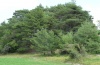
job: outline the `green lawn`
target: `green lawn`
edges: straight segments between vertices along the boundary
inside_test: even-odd
[[[56,57],[58,56],[49,57],[45,57],[31,54],[21,54],[23,55],[17,54],[12,54],[8,55],[1,55],[0,58],[0,65],[73,65],[69,63],[71,62],[65,62],[64,63],[65,59],[69,58],[64,56]],[[84,60],[80,62],[80,64],[85,65],[100,65],[100,56],[88,56],[88,57],[84,59]]]
[[[28,55],[24,54],[26,55],[21,55],[15,54],[17,55],[8,55],[0,56],[0,65],[69,65],[65,63],[64,62],[65,58],[63,57],[43,57],[34,55],[26,54]]]

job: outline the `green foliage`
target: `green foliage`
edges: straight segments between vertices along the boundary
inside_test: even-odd
[[[97,42],[90,39],[89,39],[87,43],[85,44],[87,44],[86,49],[87,47],[87,52],[89,52],[95,54],[100,54],[100,43]]]
[[[93,51],[93,52],[98,53],[99,53],[99,49],[96,48],[99,44],[100,40],[99,39],[97,30],[95,29],[93,24],[87,23],[83,24],[85,21],[88,22],[92,22],[92,18],[91,15],[89,15],[88,11],[84,11],[80,6],[78,6],[74,3],[67,3],[65,4],[60,4],[56,6],[53,6],[49,8],[47,7],[45,8],[41,5],[37,6],[35,9],[29,10],[23,9],[25,10],[18,10],[14,12],[12,18],[10,18],[8,19],[8,23],[3,22],[0,27],[0,51],[3,53],[12,53],[17,52],[22,53],[27,52],[30,50],[36,50],[45,54],[54,54],[55,50],[59,49],[64,50],[73,55],[74,53],[74,55],[78,53],[81,55],[81,54],[85,52],[86,51],[82,48],[86,47],[86,50],[92,53],[91,49],[92,50],[94,48],[97,51]],[[96,43],[98,45],[94,45],[94,44],[95,41]],[[79,45],[77,46],[75,46],[75,43]],[[92,46],[91,46],[90,42],[91,43],[93,44],[93,46]],[[89,48],[88,47],[94,47],[93,48]],[[72,53],[69,52],[70,49]],[[72,44],[72,47],[69,45]],[[75,49],[75,51],[72,50]],[[82,24],[82,27],[81,25]],[[91,40],[93,41],[90,41]]]
[[[66,34],[61,35],[61,37],[62,41],[66,44],[73,44],[74,43],[73,34],[74,33],[70,32],[68,33],[65,35]]]
[[[59,40],[56,35],[55,35],[53,31],[49,31],[45,29],[40,30],[42,31],[37,31],[37,33],[35,33],[35,38],[34,36],[31,40],[33,44],[36,48],[38,50],[41,52],[43,52],[45,54],[49,52],[50,52],[52,55],[54,51],[55,51],[59,44],[57,43]]]
[[[69,53],[71,59],[81,60],[79,59],[82,57],[77,51],[73,49],[73,50],[70,51],[70,55]]]
[[[84,47],[79,45],[79,44],[69,44],[65,45],[62,49],[61,52],[63,55],[64,53],[70,56],[70,59],[73,59],[80,60],[81,58],[86,56],[86,52],[84,48],[82,48]]]
[[[8,52],[10,48],[10,46],[8,45],[6,45],[2,48],[1,53],[5,54],[8,53]]]
[[[74,42],[74,34],[71,32],[69,32],[69,33],[61,35],[62,34],[59,34],[62,42],[60,46],[61,48],[60,47],[61,51],[60,49],[61,54],[65,54],[69,55],[71,59],[81,60],[80,59],[80,58],[85,56],[86,55],[86,51],[85,51],[84,47],[78,44],[77,45],[75,40]]]
[[[91,22],[92,21],[92,17],[89,15],[87,11],[82,10],[82,8],[81,7],[76,5],[77,4],[70,3],[68,3],[63,5],[59,4],[58,6],[52,7],[51,6],[50,12],[54,12],[55,14],[55,16],[58,21],[57,29],[58,28],[59,28],[66,32],[73,31],[77,31],[78,27],[80,27],[81,24],[85,21],[86,21],[86,20]]]
[[[19,53],[24,53],[29,50],[27,49],[29,48],[22,47],[20,48],[18,48],[17,51]]]
[[[100,45],[99,39],[98,32],[96,28],[93,23],[87,23],[87,22],[83,24],[82,25],[75,34],[75,38],[74,36],[76,42],[80,44],[81,45],[85,46],[86,50],[91,53],[93,53],[91,52],[96,53],[98,49]],[[95,50],[96,52],[94,52]],[[94,50],[93,51],[93,49],[94,49]],[[98,52],[99,52],[99,51],[98,50]]]
[[[74,44],[74,40],[73,42],[74,38],[73,40],[73,34],[74,33],[70,32],[66,34],[60,33],[59,35],[61,42],[60,41],[61,54],[64,54],[69,53],[67,49],[70,49],[74,47],[72,47],[68,48],[69,43],[70,44]]]

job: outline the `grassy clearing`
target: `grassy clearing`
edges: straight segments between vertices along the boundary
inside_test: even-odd
[[[49,57],[51,56],[47,57],[40,56],[36,54],[37,55],[33,54],[35,55],[31,54],[21,54],[23,55],[17,54],[11,54],[7,55],[1,55],[0,58],[0,65],[72,65],[76,63],[71,64],[73,62],[64,62],[66,58],[67,59],[69,58],[66,56],[62,56],[56,57],[58,56]],[[75,62],[79,64],[86,65],[100,65],[100,56],[96,56],[98,55],[94,56],[89,56],[83,60],[79,62]]]
[[[86,57],[83,61],[83,64],[86,65],[100,65],[100,55],[94,55],[96,56],[91,55],[90,57],[89,55],[87,59]]]
[[[0,56],[0,65],[66,65],[66,63],[64,63],[65,57],[60,56],[62,57],[44,57],[30,54],[25,54],[21,55],[17,54],[12,54],[14,55],[8,55]],[[68,65],[68,64],[67,63],[67,65]]]

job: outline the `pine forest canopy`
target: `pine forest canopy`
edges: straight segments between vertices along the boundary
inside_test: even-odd
[[[29,52],[31,50],[35,50],[40,52],[51,51],[52,54],[56,49],[60,49],[64,47],[62,46],[65,44],[74,44],[75,42],[71,40],[75,40],[80,43],[82,41],[78,39],[81,38],[80,34],[84,36],[83,34],[86,34],[81,32],[80,27],[85,27],[80,25],[82,25],[87,22],[91,23],[91,25],[93,25],[92,21],[92,17],[88,12],[88,11],[83,10],[82,7],[78,6],[74,3],[67,3],[65,4],[60,4],[56,6],[48,7],[45,8],[41,5],[37,6],[35,9],[29,10],[23,9],[25,10],[18,10],[14,12],[12,18],[11,17],[8,21],[8,23],[3,22],[0,27],[0,49],[1,53],[5,53],[22,52],[20,53]],[[95,35],[93,31],[92,31],[94,35],[96,36],[99,33],[95,33]],[[94,39],[93,37],[89,37],[89,40],[90,39]],[[90,47],[87,51],[91,51]],[[97,45],[99,41],[94,40],[97,42]],[[91,27],[90,25],[89,29],[91,29]],[[93,28],[92,28],[93,30],[97,30]],[[88,39],[87,37],[83,37],[87,39]],[[81,29],[84,30],[86,32],[84,29],[84,28]],[[74,34],[70,34],[70,32],[72,33]],[[89,26],[88,24],[87,28]],[[75,35],[76,37],[73,36]],[[68,36],[70,37],[67,37]],[[88,44],[88,41],[87,42]]]

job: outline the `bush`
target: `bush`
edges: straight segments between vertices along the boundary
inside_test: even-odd
[[[82,56],[80,53],[79,54],[77,50],[71,50],[69,54],[70,58],[73,59],[79,60]]]
[[[35,33],[35,37],[31,38],[31,41],[35,49],[40,52],[46,54],[48,54],[48,52],[51,52],[49,53],[54,54],[54,52],[59,46],[59,41],[60,41],[59,37],[55,35],[53,31],[49,31],[45,29],[41,29],[43,30],[37,31],[37,33]]]
[[[72,32],[68,32],[67,34],[60,33],[59,36],[61,41],[60,42],[60,48],[63,49],[64,52],[64,48],[65,50],[66,48],[69,44],[74,44],[73,33]]]
[[[17,51],[19,53],[24,53],[28,51],[28,48],[20,47],[22,48],[18,48]]]
[[[97,42],[90,39],[89,39],[87,43],[86,42],[87,46],[86,45],[87,52],[95,54],[100,54],[100,43]]]
[[[73,38],[73,33],[71,32],[66,33],[68,34],[63,34],[60,36],[63,43],[66,44],[73,44],[75,42],[73,40],[74,36]]]
[[[80,57],[85,57],[86,56],[86,52],[83,46],[81,46],[78,44],[67,44],[67,46],[66,44],[62,50],[61,49],[61,54],[65,54],[69,55],[71,59],[77,59],[78,60],[82,58]]]
[[[74,35],[74,38],[76,42],[77,43],[81,46],[86,48],[86,51],[89,53],[96,53],[100,51],[96,51],[99,49],[100,45],[99,36],[98,35],[98,31],[93,23],[87,22],[86,22],[83,24],[82,25]]]
[[[5,45],[3,49],[2,47],[1,53],[4,54],[8,53],[10,48],[12,48],[8,45]]]

